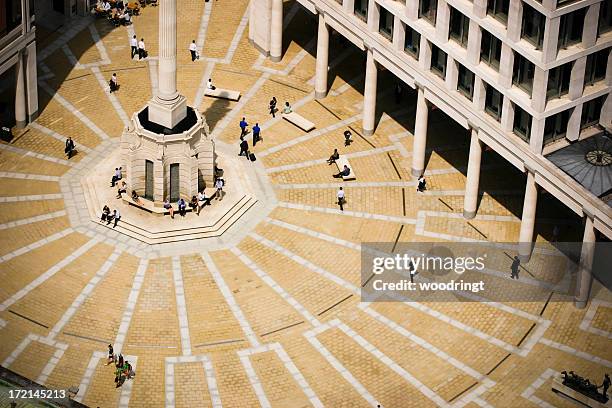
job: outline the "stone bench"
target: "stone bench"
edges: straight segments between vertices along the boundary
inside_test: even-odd
[[[205,96],[213,97],[231,100],[234,101],[238,101],[241,95],[239,91],[227,90],[225,89],[218,88],[214,89],[206,89],[205,94]]]
[[[341,155],[335,162],[336,165],[339,171],[343,170],[345,164],[350,170],[350,175],[346,176],[341,177],[346,181],[351,180],[355,180],[356,178],[354,170],[346,157]]]
[[[169,210],[161,206],[155,206],[152,201],[143,197],[139,197],[138,202],[134,201],[131,197],[132,196],[125,193],[121,195],[122,201],[127,204],[144,210],[153,214],[162,216],[169,215]],[[215,188],[205,188],[205,195],[211,199],[216,195],[217,191]],[[172,206],[175,212],[178,213],[178,203],[171,203]],[[190,212],[193,210],[189,205],[189,201],[185,201],[187,202],[186,212]]]
[[[284,119],[291,123],[295,125],[306,132],[308,132],[315,128],[314,124],[295,112],[290,112],[292,113],[282,115]]]

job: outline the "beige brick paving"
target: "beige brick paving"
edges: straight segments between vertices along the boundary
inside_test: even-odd
[[[66,172],[69,168],[68,166],[25,156],[16,153],[5,151],[0,151],[0,170],[10,172],[26,173],[56,176],[60,176]]]
[[[97,345],[78,342],[74,342],[65,352],[52,373],[49,377],[46,383],[46,387],[53,389],[60,389],[64,387],[68,384],[78,385],[86,369],[93,350],[100,351],[100,344],[94,349]]]
[[[609,332],[612,332],[612,308],[600,305],[597,310],[594,317],[592,322],[592,326],[597,329],[602,330]]]
[[[29,180],[25,181],[26,180],[7,178],[0,178],[0,196],[11,197],[26,195],[53,194],[60,192],[59,183],[51,181]]]
[[[113,365],[106,366],[106,359],[101,359],[98,363],[94,372],[91,383],[89,386],[83,402],[86,406],[98,406],[102,407],[109,406],[115,406],[118,404],[122,388],[115,388],[114,378],[115,374],[115,369]]]
[[[211,355],[212,364],[216,374],[218,387],[221,400],[224,406],[245,408],[258,406],[258,401],[242,365],[236,353],[229,353],[216,353]]]
[[[149,351],[147,354],[142,354],[138,356],[138,361],[136,377],[132,381],[134,382],[130,400],[130,407],[149,408],[165,406],[164,389],[164,358],[157,353]],[[112,373],[110,379],[112,385]]]
[[[244,0],[239,0],[221,4],[217,3],[213,5],[212,11],[210,17],[205,45],[202,56],[214,58],[224,58],[232,40],[236,29],[248,6],[248,2]]]
[[[58,211],[64,209],[64,204],[63,200],[47,200],[43,201],[29,201],[26,206],[22,203],[0,203],[0,224],[45,214]]]
[[[67,217],[61,217],[53,219],[34,223],[26,225],[19,226],[5,230],[0,236],[0,251],[4,256],[14,250],[38,241],[63,230],[69,227],[69,223]],[[44,246],[41,253],[35,250],[27,254],[22,255],[6,263],[0,265],[0,268],[12,268],[7,265],[14,265],[17,270],[25,264],[35,264],[40,261],[37,257],[43,256],[46,262],[46,250]],[[77,248],[72,244],[74,237],[82,244],[87,239],[77,234],[75,234],[66,238],[66,246],[57,241],[47,246],[58,249],[63,247],[67,249],[58,253],[49,252],[50,255],[64,257],[68,255],[70,250]]]
[[[28,378],[36,379],[40,374],[50,358],[52,357],[55,352],[56,348],[34,341],[27,346],[10,367],[13,370]]]
[[[13,141],[13,145],[22,149],[28,150],[48,156],[60,159],[65,159],[66,157],[64,152],[65,144],[58,140],[35,129],[31,128],[26,132],[25,132]],[[73,160],[78,162],[83,156],[79,154],[75,155]]]
[[[204,370],[202,363],[195,363],[174,364],[175,386],[175,401],[176,407],[182,408],[199,407],[212,407]]]

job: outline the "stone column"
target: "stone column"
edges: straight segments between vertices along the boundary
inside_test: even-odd
[[[15,65],[16,75],[15,105],[15,116],[16,124],[17,128],[23,128],[27,125],[26,114],[26,107],[25,84],[25,70],[23,58],[23,55],[19,52],[17,64]]]
[[[282,52],[283,8],[283,0],[272,0],[271,26],[270,47],[270,59],[274,62],[279,62],[282,58]]]
[[[472,128],[470,145],[466,187],[464,201],[464,209],[463,214],[466,219],[471,219],[475,217],[477,210],[481,161],[482,149],[482,143],[478,137],[478,131]]]
[[[424,90],[419,85],[418,90],[414,136],[412,157],[413,159],[411,172],[413,176],[417,177],[423,174],[425,165],[425,156],[429,109],[424,94]]]
[[[592,274],[592,267],[594,256],[596,238],[592,215],[587,214],[586,219],[579,267],[578,271],[576,289],[574,301],[575,301],[575,307],[581,309],[585,308],[588,302],[593,279]]]
[[[532,171],[528,170],[524,201],[522,213],[519,240],[519,259],[523,262],[528,262],[531,256],[534,230],[538,195],[537,186],[535,180],[535,175]]]
[[[28,122],[34,121],[38,116],[38,93],[36,49],[36,42],[34,41],[27,46],[26,51],[26,81],[27,103]]]
[[[368,48],[367,52],[365,83],[364,94],[363,119],[363,131],[365,136],[370,136],[374,133],[376,104],[377,80],[378,69],[374,58],[372,49]]]
[[[328,67],[329,45],[329,28],[325,22],[324,15],[320,13],[319,14],[316,62],[315,89],[315,99],[321,99],[325,97],[327,93]]]

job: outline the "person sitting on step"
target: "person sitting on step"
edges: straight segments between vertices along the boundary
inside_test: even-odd
[[[328,164],[330,165],[336,162],[336,160],[338,160],[340,156],[338,150],[336,149],[334,149],[334,151],[332,155],[331,155],[327,161]]]

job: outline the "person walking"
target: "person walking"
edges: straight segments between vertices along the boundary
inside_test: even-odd
[[[253,137],[253,146],[255,146],[258,140],[259,141],[260,139],[260,132],[261,130],[257,122],[253,128],[252,127]]]
[[[350,146],[350,145],[352,141],[351,137],[352,135],[350,131],[348,130],[347,130],[343,133],[345,140],[345,147]]]
[[[247,134],[247,128],[248,124],[245,119],[245,117],[243,117],[239,124],[241,131],[241,137]]]
[[[189,50],[191,54],[191,59],[193,63],[196,59],[198,59],[197,47],[194,39],[192,42],[189,46]]]
[[[116,73],[113,73],[109,82],[110,93],[112,93],[118,90],[119,88],[118,79]]]
[[[275,97],[272,97],[272,98],[269,103],[269,107],[270,113],[271,114],[274,119],[276,110],[277,101]]]
[[[222,178],[217,178],[216,183],[215,181],[215,186],[217,190],[216,195],[216,199],[221,200],[222,200],[223,192],[222,187],[223,189],[224,183],[224,179]]]
[[[239,157],[243,155],[243,152],[245,157],[246,155],[247,159],[249,159],[248,154],[248,142],[243,138],[241,138],[240,149]]]
[[[108,347],[108,358],[106,366],[107,365],[114,361],[114,350],[112,344],[109,344]]]
[[[140,38],[142,39],[138,42],[138,52],[139,60],[146,58],[146,48],[144,40],[144,38]]]
[[[342,187],[341,186],[337,192],[337,202],[339,206],[341,211],[343,211],[343,206],[345,202],[345,193]]]
[[[211,90],[215,90],[217,88],[213,85],[211,77],[209,78],[207,82],[207,89]]]
[[[519,260],[518,256],[515,256],[512,263],[511,268],[511,278],[514,279],[519,279],[519,275],[520,259]]]
[[[131,59],[133,59],[135,55],[139,54],[138,53],[138,43],[136,35],[135,35],[130,39],[131,53]]]
[[[65,143],[65,152],[67,155],[67,159],[70,159],[75,148],[75,145],[71,137],[68,137],[68,138]]]

